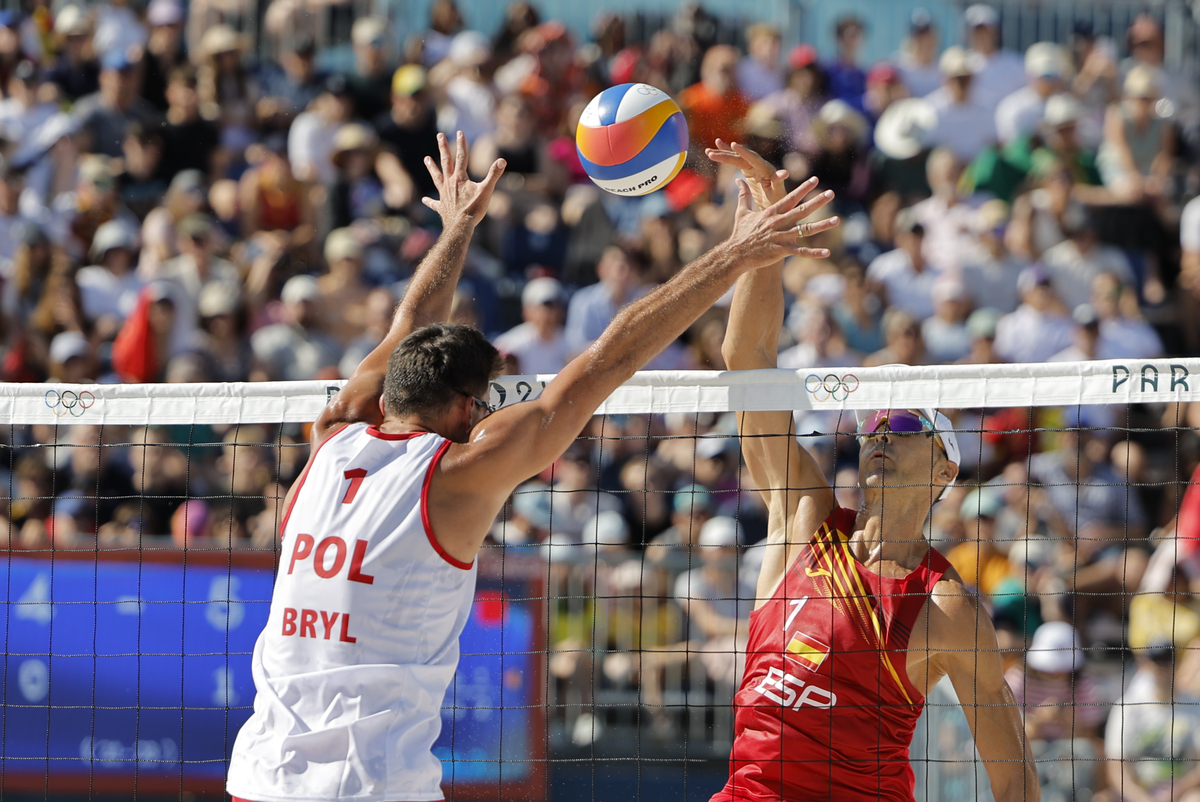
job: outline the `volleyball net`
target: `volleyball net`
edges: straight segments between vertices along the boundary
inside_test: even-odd
[[[1200,633],[1200,610],[1189,590],[1200,578],[1200,499],[1191,479],[1200,462],[1200,360],[780,371],[641,373],[612,395],[562,460],[516,489],[480,553],[478,589],[435,751],[443,761],[447,796],[454,799],[561,799],[600,798],[706,799],[723,784],[733,733],[733,697],[743,669],[747,618],[754,607],[767,513],[741,458],[736,415],[745,411],[793,410],[795,435],[825,473],[843,507],[860,505],[854,410],[938,407],[954,422],[963,457],[957,483],[926,522],[926,535],[978,594],[996,629],[1007,678],[1019,700],[1044,789],[1062,799],[1082,799],[1128,780],[1161,790],[1196,767],[1200,751],[1200,663],[1188,648]],[[0,471],[5,609],[0,793],[48,795],[220,795],[233,738],[252,710],[251,651],[268,615],[285,494],[309,456],[308,425],[341,386],[340,381],[229,385],[0,385]],[[953,690],[945,681],[931,692],[911,749],[918,799],[989,798],[988,782]],[[491,401],[502,408],[535,397],[552,377],[504,377],[492,385]],[[1169,659],[1171,681],[1165,701],[1152,673]]]

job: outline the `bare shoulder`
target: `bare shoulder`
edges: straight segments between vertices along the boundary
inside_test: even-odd
[[[994,632],[988,612],[983,608],[977,595],[968,588],[956,570],[951,567],[935,585],[930,596],[930,635],[934,648],[963,648],[963,644],[976,644],[981,639],[994,639]]]

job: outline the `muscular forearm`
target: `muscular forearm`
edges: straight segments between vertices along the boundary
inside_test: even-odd
[[[456,286],[461,275],[474,226],[471,222],[460,219],[447,224],[438,240],[425,257],[410,280],[403,299],[398,308],[388,338],[398,341],[410,332],[420,327],[448,319]]]
[[[738,370],[776,367],[779,336],[784,321],[784,305],[782,291],[782,262],[741,276],[737,282],[722,352],[729,369]]]

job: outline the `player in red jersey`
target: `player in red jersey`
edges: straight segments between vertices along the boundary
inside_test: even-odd
[[[859,511],[838,508],[833,491],[814,460],[797,444],[790,411],[743,413],[739,422],[744,460],[769,509],[769,534],[750,625],[745,673],[735,699],[735,730],[729,781],[713,801],[913,799],[914,778],[907,754],[926,693],[943,677],[950,677],[975,738],[997,802],[1040,800],[1040,787],[1014,699],[1006,684],[992,622],[952,567],[924,540],[923,525],[935,500],[956,477],[958,449],[947,419],[933,410],[879,410],[860,424],[860,481],[865,502]],[[730,369],[774,368],[783,314],[782,263],[742,275],[737,282],[723,353]],[[707,153],[713,160],[742,169],[758,204],[763,209],[783,193],[783,174],[744,147],[719,143]]]

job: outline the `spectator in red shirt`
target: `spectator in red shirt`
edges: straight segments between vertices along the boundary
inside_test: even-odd
[[[715,146],[715,140],[719,138],[727,142],[740,141],[742,122],[751,104],[737,91],[734,79],[739,58],[737,50],[729,45],[715,45],[705,53],[701,66],[701,81],[680,92],[678,100],[687,120],[692,142],[699,147],[710,148]]]

